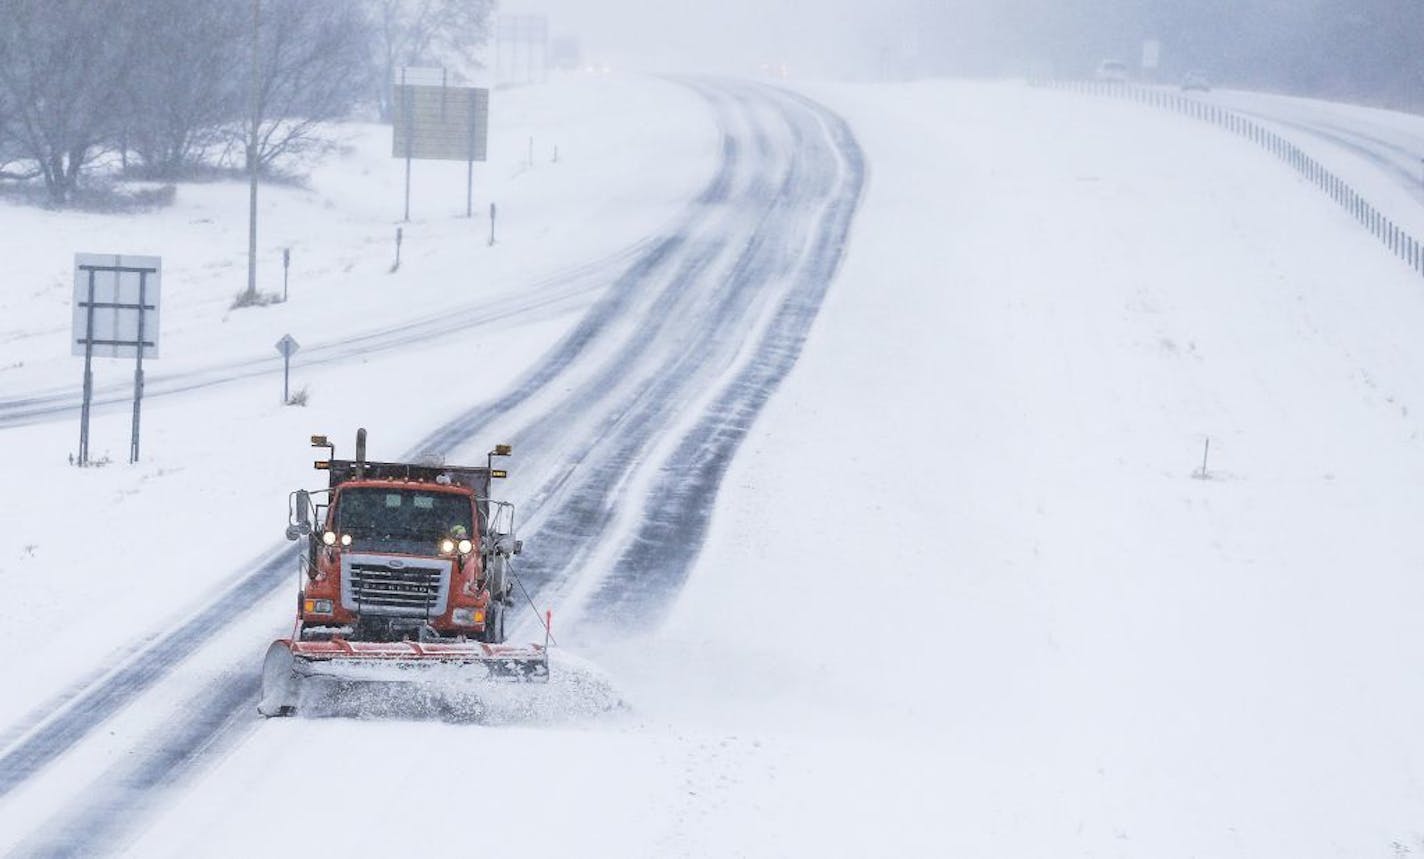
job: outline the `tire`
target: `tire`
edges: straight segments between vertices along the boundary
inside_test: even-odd
[[[506,574],[505,560],[501,557],[495,556],[491,561],[487,574],[487,584],[492,600],[497,603],[504,602],[508,584]]]
[[[482,639],[485,643],[496,644],[503,643],[505,639],[505,613],[504,606],[497,602],[491,602],[487,608],[485,629]]]

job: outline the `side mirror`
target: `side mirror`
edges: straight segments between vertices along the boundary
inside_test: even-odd
[[[493,533],[490,547],[487,553],[510,556],[519,554],[522,549],[522,541],[514,539],[513,534],[503,533]]]
[[[304,535],[310,534],[312,530],[311,517],[311,504],[310,493],[305,490],[297,490],[294,494],[294,500],[293,505],[294,509],[295,523],[289,525],[286,532],[287,539],[295,540]]]

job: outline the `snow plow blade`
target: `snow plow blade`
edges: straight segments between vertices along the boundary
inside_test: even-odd
[[[388,642],[308,641],[279,640],[270,645],[263,667],[262,698],[258,709],[264,716],[284,716],[296,713],[302,678],[322,678],[361,683],[471,681],[546,681],[549,677],[548,649],[539,645],[522,646],[473,642],[451,643]]]
[[[548,676],[548,653],[543,646],[494,645],[482,643],[355,642],[333,640],[286,643],[293,657],[295,671],[302,676],[331,676],[339,679],[376,680],[386,677],[396,680],[417,679],[409,673],[475,666],[483,667],[491,678],[526,679],[542,679]]]

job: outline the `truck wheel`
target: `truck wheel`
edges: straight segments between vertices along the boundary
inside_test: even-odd
[[[489,567],[487,579],[487,586],[494,602],[503,602],[508,585],[506,575],[505,560],[501,557],[494,557]]]
[[[505,639],[504,616],[504,606],[497,602],[491,602],[486,611],[486,620],[483,642],[494,644],[503,643]]]

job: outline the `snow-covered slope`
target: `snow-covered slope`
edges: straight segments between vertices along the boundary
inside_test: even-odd
[[[499,90],[493,95],[489,161],[474,167],[474,219],[465,218],[466,164],[425,160],[412,164],[411,223],[403,223],[404,161],[392,158],[389,126],[347,125],[330,131],[342,147],[296,185],[263,185],[259,200],[259,290],[282,293],[282,248],[291,248],[290,302],[254,311],[229,311],[233,298],[246,287],[247,187],[244,181],[181,184],[171,207],[126,215],[48,211],[0,201],[0,253],[11,263],[0,299],[0,402],[50,387],[75,388],[80,373],[67,349],[74,251],[149,253],[164,257],[163,358],[147,367],[154,383],[176,373],[234,360],[273,357],[272,338],[290,330],[306,349],[361,333],[518,293],[571,265],[585,265],[624,249],[666,222],[706,177],[683,165],[698,162],[710,171],[717,145],[708,115],[680,88],[652,80],[634,88],[605,78],[576,76],[549,88]],[[98,365],[96,384],[124,386],[131,370],[120,361]],[[392,274],[397,226],[403,230],[402,267]],[[497,203],[496,246],[489,246],[489,204]]]

